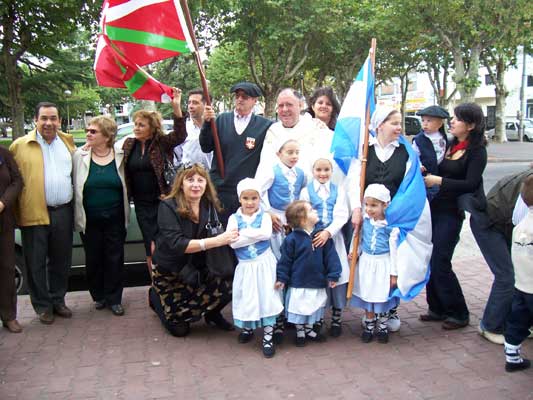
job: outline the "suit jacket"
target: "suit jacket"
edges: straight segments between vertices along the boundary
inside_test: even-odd
[[[5,232],[12,231],[15,225],[14,208],[17,199],[23,187],[23,182],[21,174],[13,157],[9,150],[0,145],[0,200],[4,205],[4,209],[0,214],[0,233]]]

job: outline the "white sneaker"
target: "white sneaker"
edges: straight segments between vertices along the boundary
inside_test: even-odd
[[[481,328],[481,326],[478,326],[478,333],[484,338],[490,342],[496,344],[500,345],[504,345],[505,339],[504,340],[504,335],[490,332]]]
[[[529,339],[533,339],[533,327],[529,329],[530,333],[528,337]]]
[[[396,309],[392,309],[394,310],[389,311],[387,322],[386,322],[389,332],[396,332],[400,330],[401,325],[401,321]],[[365,327],[366,316],[364,313],[361,320],[361,325],[364,329]]]

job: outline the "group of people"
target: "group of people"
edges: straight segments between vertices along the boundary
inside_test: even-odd
[[[289,88],[280,91],[276,102],[277,123],[252,113],[262,91],[254,83],[240,82],[231,88],[235,101],[235,110],[217,116],[199,91],[188,93],[188,117],[182,116],[180,89],[173,89],[174,130],[165,136],[158,113],[141,110],[134,114],[134,136],[115,145],[116,123],[103,115],[89,121],[86,146],[76,150],[71,137],[59,131],[59,112],[53,103],[40,103],[35,110],[36,130],[11,144],[11,153],[0,148],[0,207],[2,248],[7,250],[2,271],[12,271],[14,220],[21,229],[31,302],[42,323],[53,324],[55,314],[68,319],[72,314],[64,300],[71,254],[72,229],[79,231],[84,245],[89,289],[97,309],[109,308],[114,315],[124,315],[122,303],[124,243],[132,199],[144,242],[151,283],[148,302],[167,330],[175,336],[189,335],[192,323],[201,319],[225,331],[239,327],[239,343],[249,342],[257,328],[263,328],[262,350],[265,357],[273,357],[288,325],[295,325],[295,345],[324,341],[323,327],[326,310],[330,309],[329,335],[336,338],[342,334],[342,313],[347,305],[363,309],[361,341],[388,343],[390,331],[399,330],[399,299],[409,300],[427,284],[428,312],[420,316],[421,321],[441,321],[443,329],[456,329],[469,325],[469,312],[451,262],[466,211],[471,213],[472,230],[496,279],[479,329],[483,337],[505,345],[508,371],[526,368],[530,363],[520,356],[520,345],[533,321],[530,264],[531,226],[524,223],[532,215],[531,176],[515,180],[514,198],[522,218],[511,241],[509,220],[503,233],[492,220],[491,202],[484,197],[482,176],[487,160],[482,108],[469,102],[456,107],[449,127],[454,139],[449,143],[443,127],[450,115],[437,105],[421,111],[423,130],[415,137],[413,147],[402,135],[401,114],[395,109],[379,106],[371,117],[371,132],[363,188],[360,184],[362,166],[359,160],[353,160],[346,178],[336,165],[330,150],[340,106],[331,88],[317,88],[305,110],[299,92]],[[4,275],[1,316],[5,327],[13,333],[22,329],[16,320],[16,300],[12,275]],[[427,190],[417,202],[418,219],[404,224],[395,217],[413,195],[407,188],[410,181],[425,184]],[[358,259],[350,302],[346,303],[350,259]],[[169,159],[180,167],[174,182],[165,181],[164,170]],[[419,253],[409,264],[399,243],[404,241]],[[217,159],[211,121],[217,126],[222,159]],[[232,301],[233,323],[226,320],[220,311]],[[357,244],[344,233],[352,228],[359,232]],[[221,274],[216,259],[232,272]],[[513,301],[513,260],[517,271]],[[418,228],[427,230],[427,235],[416,234]]]

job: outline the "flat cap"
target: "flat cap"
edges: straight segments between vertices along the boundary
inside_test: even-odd
[[[234,93],[238,90],[243,90],[248,96],[255,97],[259,97],[263,95],[260,88],[255,84],[250,82],[239,82],[231,87],[230,92]]]
[[[448,112],[443,107],[435,105],[433,105],[418,111],[415,115],[422,116],[428,116],[445,119],[450,118],[450,116]]]

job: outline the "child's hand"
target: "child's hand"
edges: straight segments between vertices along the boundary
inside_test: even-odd
[[[321,232],[316,233],[313,239],[313,246],[317,247],[321,247],[325,245],[325,244],[330,237],[331,239],[331,234],[327,231],[325,230],[319,231]]]
[[[280,217],[273,213],[269,213],[271,217],[272,221],[272,228],[274,232],[281,232],[283,228],[283,226]]]
[[[275,289],[277,290],[284,289],[285,284],[283,282],[277,281],[275,284]]]
[[[390,288],[392,289],[396,287],[397,285],[397,276],[391,275],[390,278]]]
[[[331,288],[335,288],[337,286],[337,282],[333,281],[329,281],[329,287]]]

